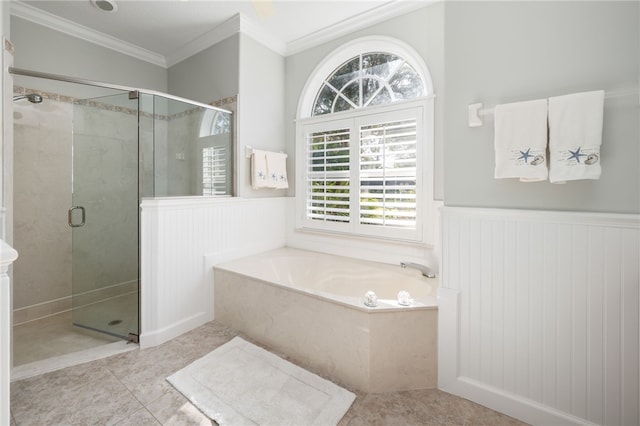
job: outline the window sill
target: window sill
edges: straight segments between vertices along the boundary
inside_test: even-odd
[[[349,240],[370,243],[374,242],[381,244],[434,249],[434,245],[424,241],[387,237],[367,235],[349,233],[329,230],[323,230],[305,227],[295,227],[294,232],[333,239],[342,240]]]

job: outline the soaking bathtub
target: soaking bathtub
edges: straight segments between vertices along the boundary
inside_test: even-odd
[[[282,248],[217,265],[214,269],[214,311],[216,320],[282,353],[301,364],[347,387],[372,393],[431,388],[437,387],[437,278],[424,278],[419,271],[391,265],[289,248]],[[397,301],[398,291],[408,291],[414,300],[411,306],[401,306]],[[368,307],[363,303],[366,291],[374,291],[378,297],[377,307]]]

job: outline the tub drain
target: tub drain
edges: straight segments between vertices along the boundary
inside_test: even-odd
[[[117,320],[113,320],[108,323],[109,326],[114,326],[119,324],[122,323],[122,320],[118,319]]]

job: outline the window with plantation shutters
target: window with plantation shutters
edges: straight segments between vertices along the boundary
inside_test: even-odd
[[[361,51],[356,56],[348,56],[351,48],[341,49],[311,77],[301,101],[297,125],[296,172],[297,228],[351,235],[417,242],[430,242],[424,217],[431,214],[433,205],[432,178],[433,97],[429,92],[432,86],[425,66],[409,49],[388,39],[382,39],[375,43],[379,50]],[[356,42],[350,47],[357,48],[365,43]]]
[[[349,117],[337,120],[310,122],[303,126],[304,154],[304,188],[301,195],[304,199],[303,227],[361,235],[414,240],[419,240],[421,235],[420,198],[422,184],[420,168],[424,165],[420,157],[424,135],[424,106],[420,101],[408,104],[380,109],[375,112],[350,112]]]

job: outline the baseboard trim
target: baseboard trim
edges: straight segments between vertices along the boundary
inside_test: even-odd
[[[597,425],[588,421],[554,409],[516,395],[507,393],[497,388],[491,387],[466,377],[458,377],[438,386],[442,390],[457,395],[510,416],[531,424],[544,425]]]
[[[139,344],[142,349],[146,348],[156,346],[166,342],[198,327],[212,320],[212,313],[200,312],[183,320],[176,322],[157,330],[143,331],[140,336]]]

